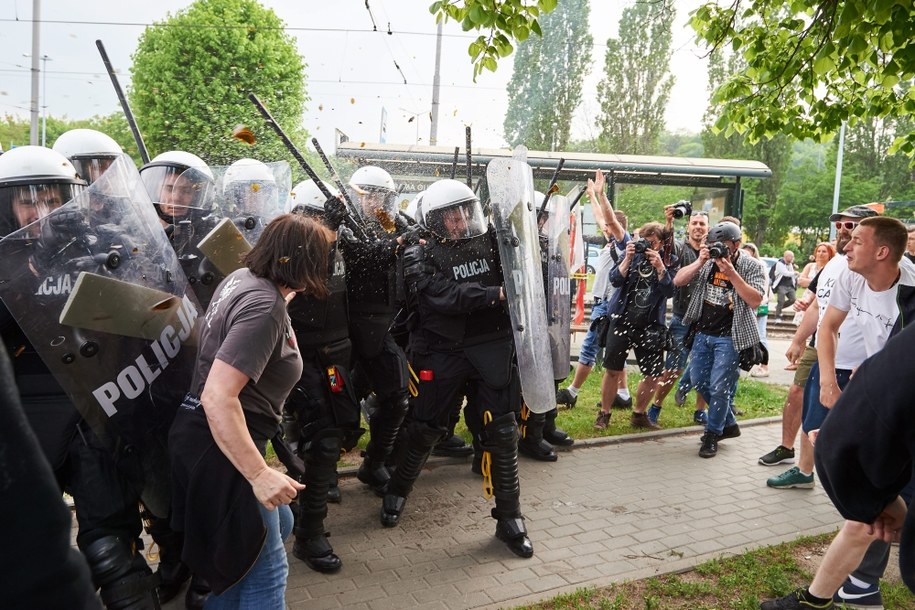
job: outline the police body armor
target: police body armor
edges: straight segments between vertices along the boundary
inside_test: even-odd
[[[165,438],[179,403],[190,382],[195,356],[195,323],[200,312],[135,167],[121,157],[108,169],[123,177],[119,184],[121,205],[104,210],[103,219],[92,205],[99,180],[63,207],[0,240],[0,298],[49,371],[73,402],[60,405],[69,411],[74,407],[119,459],[123,470],[135,469],[136,480],[142,483],[144,504],[157,516],[166,516],[170,495]],[[21,373],[42,372],[16,367]],[[116,185],[108,180],[108,196]]]
[[[225,277],[206,257],[197,247],[200,241],[218,224],[220,217],[212,214],[204,216],[195,215],[177,222],[170,231],[170,242],[178,258],[179,263],[187,278],[189,286],[196,296],[203,310],[208,307],[217,287]]]
[[[436,351],[447,351],[464,348],[511,337],[510,319],[502,307],[492,307],[457,315],[446,314],[431,308],[423,309],[420,314],[423,326],[411,332],[411,344],[421,349],[422,345]],[[450,280],[460,283],[477,282],[487,286],[500,286],[503,282],[503,276],[495,242],[495,232],[491,229],[482,235],[458,241],[429,240],[425,246],[426,259],[440,273]],[[412,338],[412,333],[417,335],[415,343]]]
[[[289,304],[288,311],[300,350],[304,352],[312,350],[320,352],[321,361],[328,365],[335,364],[349,368],[351,359],[347,313],[346,266],[339,247],[335,245],[329,258],[329,265],[327,286],[329,293],[327,299],[319,299],[299,294]]]
[[[372,359],[381,353],[384,340],[399,309],[397,294],[396,277],[395,239],[408,227],[399,215],[395,220],[395,231],[391,234],[385,233],[379,242],[370,244],[342,240],[342,250],[347,272],[346,280],[350,321],[350,335],[357,358]],[[382,231],[379,224],[377,231]]]

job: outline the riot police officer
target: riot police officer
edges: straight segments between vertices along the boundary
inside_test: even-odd
[[[113,456],[110,447],[87,425],[11,314],[12,303],[6,302],[0,309],[0,326],[5,348],[10,353],[22,402],[30,423],[61,485],[73,496],[78,524],[77,544],[86,557],[96,586],[100,589],[102,600],[108,608],[153,608],[158,604],[152,572],[140,553],[139,484]],[[42,242],[51,228],[43,226],[41,219],[79,195],[86,185],[70,162],[60,154],[48,148],[27,146],[14,149],[0,157],[0,235],[19,242],[17,252],[32,252],[28,261],[3,261],[26,267],[11,270],[21,278],[25,274],[34,281],[34,294],[21,296],[41,300],[43,291],[60,293],[70,288],[69,278],[42,277],[48,269],[38,261],[42,255]]]
[[[90,129],[72,129],[59,136],[51,148],[66,157],[70,160],[77,172],[89,184],[95,182],[110,166],[116,157],[124,154],[122,148],[109,136],[101,132]]]
[[[407,221],[396,209],[396,189],[392,177],[380,167],[366,166],[355,171],[348,184],[349,197],[356,203],[356,212],[366,234],[364,238],[342,239],[341,246],[346,265],[346,278],[350,333],[354,351],[356,383],[359,399],[374,391],[377,408],[369,422],[371,440],[366,448],[364,460],[357,473],[358,479],[380,493],[390,477],[385,462],[392,452],[400,427],[408,408],[406,357],[391,335],[390,328],[400,307],[396,289],[396,256],[403,243],[401,236],[407,229]],[[339,200],[329,200],[332,209],[327,211],[340,221]]]
[[[233,162],[226,170],[222,178],[221,198],[222,214],[226,217],[231,218],[250,244],[255,244],[267,223],[282,211],[287,198],[285,191],[290,190],[288,181],[284,186],[279,183],[270,166],[258,160],[246,158]]]
[[[341,252],[335,245],[330,254],[327,286],[329,294],[325,300],[298,294],[290,303],[288,309],[303,363],[302,376],[288,397],[284,409],[286,439],[293,445],[304,463],[304,474],[300,480],[306,487],[297,497],[293,555],[318,572],[335,572],[343,565],[327,540],[324,523],[327,512],[328,490],[336,481],[336,464],[342,448],[352,448],[363,431],[359,426],[359,410],[350,376],[352,349],[348,331],[345,266]],[[287,205],[288,210],[324,221],[324,196],[311,180],[296,185]]]
[[[475,426],[483,453],[482,473],[490,480],[495,503],[491,516],[497,520],[496,536],[521,558],[534,555],[521,512],[517,454],[518,428],[515,417],[520,393],[513,365],[513,344],[510,320],[504,306],[503,278],[494,230],[488,227],[477,196],[464,184],[454,180],[440,180],[426,190],[418,222],[428,233],[425,244],[409,246],[404,251],[404,275],[410,311],[409,359],[418,379],[418,393],[411,401],[411,415],[405,431],[403,444],[384,496],[380,516],[383,527],[394,527],[399,521],[408,496],[434,444],[447,435],[452,412],[461,402],[455,398],[465,394],[471,395],[481,420]]]

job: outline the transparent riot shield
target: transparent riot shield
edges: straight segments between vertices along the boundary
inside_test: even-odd
[[[174,414],[190,384],[196,352],[195,322],[200,310],[137,172],[130,159],[121,158],[77,198],[0,241],[0,297],[31,344],[86,421],[115,452],[120,463],[135,474],[148,508],[160,517],[167,514],[169,495],[166,439]]]
[[[264,163],[267,171],[254,170],[250,171],[238,170],[232,166],[210,166],[216,178],[217,208],[221,217],[231,219],[248,244],[254,246],[268,223],[274,218],[282,214],[292,186],[291,168],[286,161]]]
[[[171,224],[164,228],[190,286],[202,308],[206,309],[212,299],[214,291],[226,274],[200,250],[200,243],[222,220],[219,210],[215,209],[215,186],[210,179],[194,167],[180,171],[173,167],[164,165],[146,168],[141,175],[151,198],[171,220]]]
[[[555,194],[550,199],[548,206],[550,213],[545,225],[548,241],[548,270],[547,274],[548,286],[546,287],[548,324],[554,379],[561,380],[567,377],[570,369],[571,317],[570,285],[569,280],[569,261],[570,253],[569,240],[570,220],[569,201],[566,196]]]
[[[534,211],[532,171],[526,160],[526,148],[517,147],[514,159],[493,159],[487,166],[486,177],[494,227],[497,232],[507,300],[512,324],[520,379],[525,402],[534,413],[544,413],[556,407],[552,368],[542,364],[551,360],[550,349],[537,225]]]

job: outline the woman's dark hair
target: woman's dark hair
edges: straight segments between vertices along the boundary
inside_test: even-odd
[[[666,229],[664,225],[656,222],[649,222],[639,227],[639,237],[654,236],[658,238],[663,243],[667,238],[671,236],[671,232]]]
[[[243,262],[254,275],[272,280],[280,285],[319,299],[326,298],[328,291],[326,285],[329,253],[332,241],[332,234],[318,222],[299,214],[283,214],[270,222],[252,250],[245,255]]]

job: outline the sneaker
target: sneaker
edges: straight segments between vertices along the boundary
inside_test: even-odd
[[[688,390],[682,389],[678,387],[674,395],[674,401],[677,406],[683,406],[687,400]]]
[[[742,435],[739,427],[736,423],[732,425],[724,427],[722,433],[718,435],[718,441],[732,438],[736,438]]]
[[[813,474],[807,475],[802,474],[798,467],[793,467],[779,475],[772,477],[767,480],[767,486],[780,489],[795,488],[801,488],[808,489],[814,487],[814,478]]]
[[[651,421],[646,413],[639,413],[633,412],[631,416],[631,426],[635,428],[642,429],[657,430],[662,427],[656,423]]]
[[[632,407],[632,397],[624,399],[617,393],[612,404],[612,408],[628,409]]]
[[[795,450],[779,445],[777,448],[770,452],[759,458],[758,463],[765,466],[775,466],[781,464],[791,464],[795,462]]]
[[[658,419],[661,411],[661,407],[656,405],[657,404],[652,404],[647,411],[647,416],[650,421],[655,424],[658,424]]]
[[[712,432],[706,432],[702,437],[702,444],[699,451],[699,456],[705,458],[715,457],[717,455],[718,445],[718,435]]]
[[[694,412],[693,421],[695,424],[705,426],[708,422],[707,412],[704,410],[698,410]]]
[[[610,420],[610,413],[600,410],[598,413],[593,427],[598,430],[604,430],[608,427]]]
[[[879,588],[879,584],[872,584],[865,588],[859,587],[851,583],[847,578],[843,584],[833,597],[834,603],[845,608],[854,609],[883,610],[883,606],[881,593]]]
[[[760,604],[760,610],[830,610],[835,608],[832,600],[820,603],[816,603],[808,600],[806,587],[800,588],[785,596],[780,598],[766,601]]]
[[[577,396],[572,394],[567,388],[562,388],[557,392],[556,399],[556,404],[559,406],[563,406],[569,408],[574,407],[577,401]]]

